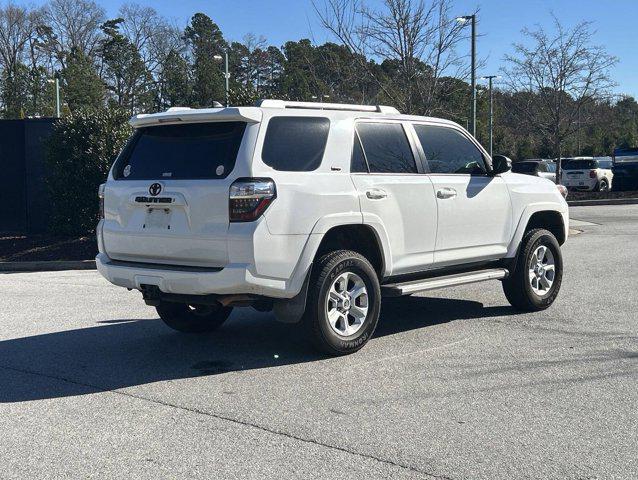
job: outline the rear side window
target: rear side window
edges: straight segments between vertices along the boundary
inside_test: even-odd
[[[369,168],[371,173],[417,173],[416,164],[402,125],[397,123],[358,123],[357,129]]]
[[[329,119],[320,117],[274,117],[269,121],[262,151],[262,159],[266,165],[280,171],[314,171],[320,166],[325,149],[330,126]]]
[[[234,168],[246,124],[242,122],[219,122],[209,123],[152,126],[138,129],[130,144],[117,162],[113,173],[116,179],[138,180],[161,179],[200,179],[225,178]]]
[[[457,130],[445,127],[419,124],[415,124],[414,127],[425,154],[430,173],[457,174],[482,174],[486,172],[483,156],[479,150],[470,140]]]
[[[612,165],[612,164],[611,160],[598,160],[598,162],[599,168],[606,169],[611,169]]]

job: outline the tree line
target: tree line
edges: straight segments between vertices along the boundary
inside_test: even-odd
[[[107,18],[105,10],[92,0],[50,0],[41,9],[9,3],[0,6],[0,117],[7,118],[53,116],[55,107],[54,77],[60,81],[63,116],[91,110],[118,109],[130,114],[159,111],[175,106],[208,107],[225,101],[224,53],[229,53],[230,104],[247,106],[260,98],[395,105],[403,113],[444,117],[466,126],[470,113],[469,56],[469,29],[454,17],[456,6],[452,0],[385,0],[374,9],[360,0],[316,0],[313,5],[322,26],[335,40],[319,45],[309,39],[291,40],[280,46],[270,45],[265,38],[248,32],[241,41],[228,40],[213,19],[202,13],[195,13],[186,26],[174,25],[150,7],[132,3],[123,3],[116,18]],[[637,102],[631,97],[614,95],[611,71],[617,60],[593,42],[594,26],[586,21],[568,28],[556,18],[550,27],[524,30],[506,58],[494,94],[494,151],[516,159],[576,155],[608,155],[615,146],[636,146],[638,140]],[[477,138],[484,143],[488,142],[488,93],[485,84],[477,86],[478,104]]]

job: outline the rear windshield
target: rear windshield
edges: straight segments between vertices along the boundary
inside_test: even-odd
[[[529,162],[514,162],[512,165],[512,171],[516,173],[531,173],[536,171],[536,169],[537,163]]]
[[[563,166],[563,170],[574,170],[589,169],[593,169],[597,168],[596,160],[580,160],[576,159],[574,160],[570,160],[566,162]]]
[[[116,179],[138,180],[161,179],[203,179],[224,178],[233,170],[246,124],[242,122],[218,122],[210,123],[156,126],[141,128],[136,132],[130,144],[117,161],[113,174]]]

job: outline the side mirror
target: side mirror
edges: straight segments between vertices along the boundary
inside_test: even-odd
[[[511,160],[507,157],[502,155],[496,155],[492,157],[492,174],[496,175],[507,172],[507,171],[511,170],[512,164]]]

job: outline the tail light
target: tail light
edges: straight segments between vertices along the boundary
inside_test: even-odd
[[[104,218],[104,196],[105,184],[100,184],[98,188],[99,208],[99,218],[102,219]]]
[[[596,176],[596,170],[590,170],[589,175],[590,178],[596,178],[597,174]]]
[[[260,217],[276,197],[276,189],[274,181],[268,178],[242,178],[237,180],[230,186],[229,197],[229,218],[230,222],[248,222],[253,221]]]
[[[562,184],[558,184],[556,185],[558,190],[565,200],[567,197],[568,193],[568,189],[564,186]]]

